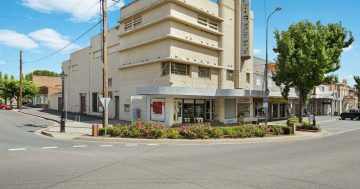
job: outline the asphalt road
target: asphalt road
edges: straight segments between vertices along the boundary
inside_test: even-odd
[[[0,111],[0,189],[15,188],[102,188],[196,188],[287,188],[314,188],[319,189],[324,188],[356,188],[360,188],[360,130],[353,130],[360,127],[360,121],[338,121],[334,123],[329,123],[327,127],[333,129],[345,126],[342,131],[335,130],[337,134],[325,138],[297,141],[266,143],[219,145],[192,145],[136,144],[104,143],[69,141],[58,141],[36,135],[31,131],[38,130],[37,125],[45,126],[53,123],[44,120],[6,111]]]

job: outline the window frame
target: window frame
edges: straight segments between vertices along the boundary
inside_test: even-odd
[[[175,62],[163,62],[162,65],[162,76],[173,75],[187,76],[191,76],[191,68],[190,64],[179,63]]]
[[[201,78],[210,79],[211,77],[211,68],[207,67],[205,67],[199,66],[198,69],[198,77]],[[201,70],[205,71],[207,73],[203,74],[203,72]]]
[[[227,70],[226,75],[226,80],[230,81],[234,81],[234,70]]]

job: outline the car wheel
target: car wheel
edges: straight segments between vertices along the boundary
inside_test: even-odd
[[[4,107],[1,109],[5,110],[5,107]]]
[[[352,121],[354,118],[351,118]]]
[[[360,116],[356,116],[358,117],[355,119],[360,120]]]
[[[345,120],[345,117],[342,116],[341,119],[344,120]]]

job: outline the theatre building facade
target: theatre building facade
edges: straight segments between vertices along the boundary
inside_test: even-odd
[[[183,1],[177,0],[137,0],[122,8],[118,26],[109,30],[109,94],[112,99],[109,106],[109,116],[116,119],[130,121],[138,118],[147,121],[158,121],[168,126],[179,124],[201,122],[209,122],[232,123],[257,121],[261,114],[262,98],[264,94],[262,89],[256,86],[254,74],[253,41],[253,14],[250,8],[249,0],[220,0],[216,3],[209,0]],[[100,100],[102,89],[101,35],[97,35],[92,38],[90,46],[71,54],[70,59],[63,63],[63,69],[67,75],[65,82],[65,92],[67,97],[68,111],[101,116],[101,105]],[[272,109],[274,113],[282,116],[285,109],[281,104],[276,108]]]

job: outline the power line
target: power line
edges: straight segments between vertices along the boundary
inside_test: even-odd
[[[27,63],[31,63],[41,61],[50,57],[58,53],[68,47],[75,42],[84,36],[98,25],[102,22],[101,20],[99,21],[93,26],[79,36],[73,40],[63,47],[55,51],[48,55],[41,58],[30,61],[24,62],[24,64]]]

